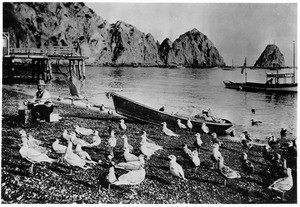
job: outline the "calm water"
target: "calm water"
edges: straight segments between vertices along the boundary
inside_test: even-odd
[[[247,130],[255,137],[261,139],[265,139],[268,135],[272,134],[278,137],[281,127],[287,128],[291,134],[287,136],[293,138],[296,136],[297,107],[297,94],[291,94],[279,95],[274,93],[268,94],[261,92],[245,92],[224,88],[223,80],[244,81],[244,75],[241,74],[241,68],[231,71],[219,69],[194,69],[190,68],[180,69],[142,68],[120,67],[122,68],[104,67],[87,67],[87,80],[82,93],[87,96],[91,102],[99,104],[104,103],[106,106],[113,107],[112,100],[105,97],[104,92],[111,91],[115,91],[122,95],[155,108],[159,108],[164,104],[166,111],[190,116],[199,113],[204,109],[210,108],[213,114],[231,121],[235,130],[239,135],[243,130]],[[253,70],[247,69],[248,81],[265,82],[265,73],[268,70]],[[259,126],[251,126],[251,118],[264,122]],[[256,114],[251,113],[252,108],[256,108]]]

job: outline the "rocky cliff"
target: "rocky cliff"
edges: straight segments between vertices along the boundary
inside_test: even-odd
[[[151,34],[145,34],[133,26],[121,21],[111,24],[99,16],[91,9],[85,6],[84,3],[44,3],[37,2],[33,3],[3,3],[3,30],[10,32],[10,41],[11,47],[18,47],[22,48],[26,47],[43,48],[50,46],[72,46],[78,41],[83,55],[89,57],[86,63],[100,65],[127,65],[144,66],[181,65],[199,67],[221,66],[225,65],[223,60],[218,51],[207,37],[195,29],[192,30],[182,35],[172,43],[168,38],[160,44],[155,40]]]
[[[283,54],[280,51],[278,47],[274,44],[269,44],[271,45],[267,45],[267,46],[256,62],[255,61],[254,67],[259,68],[272,68],[276,67],[278,68],[285,67],[285,62]]]

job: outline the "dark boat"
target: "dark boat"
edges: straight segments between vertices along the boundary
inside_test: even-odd
[[[140,121],[156,125],[161,125],[162,122],[166,122],[168,126],[177,127],[177,120],[180,119],[182,123],[187,123],[188,118],[182,116],[174,115],[164,112],[158,110],[129,99],[113,92],[110,92],[106,95],[113,98],[113,100],[116,112],[121,115],[130,118]],[[221,133],[232,126],[231,122],[225,119],[220,119],[220,122],[214,121],[208,121],[201,119],[195,118],[191,118],[191,123],[192,121],[194,131],[201,132],[201,127],[204,122],[208,127],[211,132]]]
[[[241,84],[237,82],[233,82],[229,80],[226,80],[222,82],[224,83],[226,88],[235,89],[240,90],[243,88],[239,85]]]

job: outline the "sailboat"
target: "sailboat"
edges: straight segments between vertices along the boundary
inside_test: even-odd
[[[293,72],[291,73],[278,73],[278,69],[276,73],[266,73],[266,83],[247,82],[247,74],[245,70],[245,82],[243,83],[237,83],[241,89],[241,90],[246,91],[253,91],[274,92],[297,92],[297,88],[298,84],[296,83],[295,62],[295,42],[293,42]],[[290,79],[290,83],[286,81]],[[244,68],[245,69],[243,66],[242,72]],[[246,63],[246,58],[245,61]]]
[[[296,83],[295,60],[295,43],[293,43],[293,72],[291,73],[278,73],[277,69],[277,73],[271,73],[267,72],[266,75],[266,82],[264,83],[250,82],[247,81],[247,72],[246,67],[247,63],[247,59],[246,57],[241,72],[243,75],[245,71],[245,82],[233,82],[228,80],[224,81],[223,81],[225,85],[226,88],[236,89],[246,91],[250,91],[275,92],[279,93],[282,92],[297,92],[297,88],[298,84]],[[291,79],[290,83],[287,82],[288,79]]]
[[[222,70],[234,70],[237,68],[234,66],[233,59],[232,61],[232,66],[231,67],[229,66],[224,67],[226,68],[222,68]]]

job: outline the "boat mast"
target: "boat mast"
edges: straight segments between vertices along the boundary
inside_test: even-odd
[[[246,60],[246,56],[245,58],[244,66],[245,70],[245,84],[247,81],[247,76],[246,63],[247,65]]]
[[[295,67],[295,41],[293,41],[293,75],[294,73],[293,79],[293,83],[297,82],[296,81],[295,78],[296,80]]]

